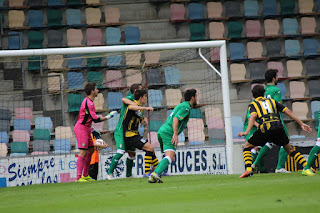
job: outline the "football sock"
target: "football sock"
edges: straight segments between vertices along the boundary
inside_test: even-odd
[[[129,157],[131,156],[127,157],[126,162],[126,177],[128,177],[132,176],[133,159],[134,161],[135,157]]]
[[[83,176],[86,177],[88,176],[88,173],[90,165],[92,153],[87,153],[85,157],[83,169]]]
[[[256,157],[258,152],[254,149],[251,149],[252,157],[254,160],[255,158]]]
[[[154,152],[146,151],[144,159],[145,161],[145,174],[149,174],[150,172],[150,167],[152,163],[152,159],[153,153]]]
[[[293,157],[295,162],[297,162],[304,167],[305,167],[307,163],[305,159],[301,154],[300,152],[294,151],[289,155],[292,157]]]
[[[243,153],[243,157],[245,164],[246,171],[252,171],[252,166],[251,168],[252,162],[252,156],[251,149],[249,148],[244,148]]]
[[[276,169],[286,168],[285,167],[285,163],[287,159],[288,154],[287,153],[283,147],[281,147],[279,151],[278,162]]]
[[[266,145],[264,145],[261,149],[256,158],[254,162],[254,164],[260,167],[261,169],[261,162],[264,161],[265,156],[266,156],[271,149],[271,148]]]
[[[310,169],[310,168],[314,163],[318,155],[319,152],[320,154],[320,147],[316,145],[311,149],[311,150],[309,154],[308,161],[306,167],[303,169]]]
[[[159,164],[159,162],[155,154],[156,153],[153,153],[152,158],[152,164],[154,168],[155,169],[156,169],[158,164]]]
[[[169,164],[172,162],[170,158],[170,157],[167,156],[161,160],[154,172],[159,175],[160,175],[167,169]]]
[[[82,173],[84,165],[85,158],[84,157],[79,155],[77,161],[77,178],[76,178],[77,180],[81,178]]]
[[[113,172],[117,165],[119,160],[123,155],[124,154],[116,153],[113,157],[111,161],[110,166],[108,173],[109,175],[112,174],[113,174]]]

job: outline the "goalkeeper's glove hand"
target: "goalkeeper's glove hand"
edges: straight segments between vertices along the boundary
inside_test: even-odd
[[[96,137],[94,138],[99,139],[101,137],[101,133],[97,130],[94,129],[92,132],[93,137]]]
[[[118,113],[117,111],[112,111],[106,116],[104,116],[108,119],[109,119],[113,117],[114,117],[115,114],[119,114]]]

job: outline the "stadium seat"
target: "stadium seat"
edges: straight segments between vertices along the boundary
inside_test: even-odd
[[[0,144],[3,143],[7,145],[9,142],[9,136],[7,132],[3,131],[1,132],[0,133]]]
[[[299,13],[302,14],[308,14],[313,13],[314,1],[312,0],[299,0]]]
[[[223,129],[208,129],[209,140],[210,144],[224,144],[225,142],[225,130]]]
[[[311,34],[315,33],[316,29],[316,21],[314,17],[302,17],[300,21],[301,21],[301,34]]]
[[[249,37],[257,37],[261,36],[261,25],[259,20],[247,20],[246,23],[246,36]]]
[[[220,108],[216,107],[209,107],[211,106],[205,108],[205,115],[207,121],[210,118],[222,118],[222,114]]]
[[[150,131],[152,131],[157,132],[163,124],[163,122],[158,120],[150,120]]]
[[[275,0],[262,0],[263,14],[263,16],[276,15],[277,9],[277,1]]]
[[[267,19],[265,20],[264,21],[264,28],[265,36],[275,36],[279,35],[280,25],[278,20],[274,19]]]
[[[43,25],[44,15],[42,10],[29,10],[28,12],[28,16],[29,26],[32,27],[43,27]]]
[[[212,39],[220,39],[224,38],[224,31],[225,33],[224,23],[222,22],[210,22],[209,25],[209,38]]]
[[[182,95],[180,89],[167,89],[165,90],[166,100],[166,105],[169,106],[176,106],[180,104],[181,103]]]
[[[81,72],[68,72],[67,76],[68,82],[68,88],[71,89],[82,89],[83,87],[84,80],[83,75]]]
[[[141,71],[140,70],[128,69],[126,71],[126,86],[129,87],[133,84],[137,83],[141,83],[142,79]]]
[[[100,24],[101,17],[101,13],[100,8],[86,8],[85,10],[86,24],[91,25]]]
[[[112,56],[111,54],[106,57],[107,62],[107,66],[110,67],[117,67],[121,66],[122,58],[122,57],[121,53],[114,53]]]
[[[96,112],[103,111],[104,98],[102,93],[98,93],[97,97],[94,99],[94,103]]]
[[[8,152],[7,147],[8,146],[4,143],[0,143],[0,157],[6,157]]]
[[[49,129],[34,129],[33,132],[33,136],[34,140],[41,140],[50,141],[51,137]]]
[[[87,45],[90,46],[102,45],[102,41],[101,43],[102,37],[102,33],[101,29],[97,28],[87,28],[86,31],[86,35]]]
[[[100,131],[98,132],[105,130],[103,128],[104,122],[101,122],[95,123],[93,121],[92,126],[95,130]],[[102,117],[102,115],[101,114],[97,114],[97,117]],[[101,94],[100,92],[99,94]],[[96,104],[95,105],[96,107]]]
[[[152,107],[160,107],[162,106],[161,102],[163,98],[161,90],[157,90],[151,89],[149,90],[148,91],[148,96],[149,106]]]
[[[66,13],[67,25],[72,26],[82,26],[82,14],[80,9],[72,9],[68,8],[70,9],[66,9]]]
[[[0,120],[8,120],[10,123],[12,116],[11,111],[8,109],[0,108]]]
[[[192,20],[203,20],[204,18],[204,9],[202,4],[200,3],[191,3],[187,6],[189,6],[189,18]]]
[[[246,74],[246,69],[244,64],[233,63],[231,64],[230,65],[230,69],[231,81],[239,81],[247,79],[245,78]]]
[[[40,69],[40,57],[38,56],[31,56],[33,57],[28,57],[28,71],[39,71]]]
[[[87,57],[87,67],[101,67],[103,57],[102,59],[102,56],[99,54],[88,54]]]
[[[210,48],[210,58],[211,62],[219,61],[220,59],[220,48]]]
[[[190,26],[190,40],[193,41],[205,40],[205,25],[201,23],[191,23]]]
[[[290,91],[290,98],[294,98],[292,99],[299,98],[304,98],[305,96],[305,88],[306,90],[304,82],[296,81],[290,81],[289,85]]]
[[[163,116],[162,111],[152,111],[148,112],[148,117],[149,115],[150,120],[156,120],[161,121],[163,120]],[[146,115],[147,114],[146,111],[144,114]]]
[[[170,21],[173,22],[185,21],[188,19],[185,19],[185,14],[186,12],[184,4],[176,4],[174,3],[170,5]]]
[[[119,8],[111,7],[105,7],[104,11],[105,17],[105,23],[112,24],[119,23],[120,21],[120,10]]]
[[[151,52],[145,52],[145,61],[146,65],[149,65],[158,64],[160,59],[160,52],[158,51],[153,51]]]
[[[298,22],[296,18],[284,18],[283,21],[283,34],[286,35],[293,35],[298,34]]]
[[[202,113],[200,109],[198,109],[192,108],[190,114],[190,118],[193,118],[202,119]]]
[[[257,0],[245,0],[244,3],[244,12],[245,16],[258,16],[259,9],[259,5]]]
[[[67,66],[72,69],[73,68],[81,68],[82,66],[82,64],[83,60],[82,55],[67,55],[67,61],[68,65]]]
[[[12,131],[12,140],[16,142],[26,142],[29,146],[30,139],[30,135],[28,131],[26,130],[16,130]]]
[[[43,48],[43,44],[44,38],[43,32],[39,31],[28,31],[28,48],[31,49],[38,49]]]
[[[227,18],[228,17],[240,17],[244,15],[241,12],[240,6],[240,2],[234,1],[225,1],[224,4],[225,9],[226,13],[225,12]]]
[[[162,74],[162,70],[163,71],[161,67],[157,67],[153,68],[154,67],[150,67],[148,68],[147,69],[147,81],[149,86],[155,85],[159,85],[163,84],[162,81],[162,77],[161,79]],[[145,79],[145,76],[143,76],[143,79]]]
[[[285,40],[285,55],[288,56],[298,56],[300,52],[300,45],[299,40]]]
[[[151,145],[154,147],[160,147],[159,140],[158,142],[157,132],[151,131],[149,136],[149,133],[148,136],[148,141],[150,141]]]
[[[48,30],[47,37],[48,42],[48,46],[49,48],[54,47],[61,47],[59,48],[63,47],[63,43],[62,45],[63,39],[63,32],[59,30]]]
[[[62,22],[63,18],[62,10],[56,9],[48,9],[46,14],[47,16],[47,26],[49,27],[62,26]]]
[[[8,49],[21,49],[23,48],[24,40],[24,36],[22,32],[21,32],[12,31],[8,32]]]
[[[309,80],[308,82],[309,96],[311,97],[315,97],[319,98],[320,96],[320,89],[319,84],[320,86],[320,81],[318,80]]]
[[[120,100],[124,97],[123,96],[121,92],[108,92],[107,98],[108,104],[108,108],[111,109],[121,109],[122,105],[122,101]]]
[[[320,61],[316,59],[309,59],[305,61],[306,73],[307,76],[320,76],[319,68],[320,66]]]
[[[49,117],[36,117],[35,120],[35,129],[48,129],[50,132],[53,127],[53,124],[51,118]]]
[[[102,72],[96,71],[89,71],[87,74],[87,82],[90,83],[96,83],[97,88],[101,88],[102,86],[103,81],[103,77]]]
[[[106,44],[112,45],[117,44],[121,44],[121,32],[120,28],[111,27],[107,27],[106,30]]]
[[[115,130],[117,125],[120,118],[120,114],[115,114],[113,118],[108,120],[108,129],[109,131],[113,131]]]
[[[295,11],[295,1],[289,0],[280,0],[280,3],[281,15],[288,15],[293,14],[295,13],[294,9]]]
[[[63,73],[48,73],[48,91],[51,92],[55,92],[59,91],[59,93],[61,89],[61,85],[63,88],[64,82],[64,78]]]
[[[258,62],[254,63],[250,63],[249,65],[250,79],[254,80],[255,79],[264,79],[264,76],[266,68],[264,64],[263,63],[259,63]]]
[[[64,64],[64,59],[63,55],[48,55],[47,57],[48,69],[63,69],[64,67],[63,62]]]
[[[66,4],[71,6],[72,5],[81,5],[82,1],[83,0],[66,0]]]
[[[139,42],[140,36],[140,31],[138,27],[128,26],[124,28],[125,40],[125,44],[137,44],[141,42]]]
[[[222,14],[223,10],[221,2],[207,2],[207,10],[208,18],[211,19],[222,18]]]
[[[263,46],[261,42],[255,42],[251,41],[247,43],[247,49],[248,57],[249,59],[262,58],[263,56],[262,57],[263,50]]]
[[[59,6],[63,5],[62,0],[48,0],[48,5],[51,6]]]
[[[27,154],[29,151],[29,147],[27,143],[25,142],[12,142],[11,145],[11,153],[22,153]]]
[[[141,53],[137,52],[127,52],[125,53],[126,65],[131,66],[138,66],[140,65],[141,57]]]
[[[80,94],[68,94],[68,112],[78,112],[80,111],[80,107],[83,100],[83,96]]]
[[[173,67],[167,66],[164,68],[165,78],[165,83],[169,85],[172,84],[179,84],[180,75],[180,71],[178,67]]]
[[[100,4],[100,0],[86,0],[86,4],[89,5],[94,5],[98,4],[99,5]]]
[[[12,0],[8,1],[9,8],[10,7],[19,7],[17,8],[22,7],[24,6],[24,0]]]
[[[279,77],[277,78],[282,78],[283,76],[283,74],[284,70],[283,65],[281,61],[269,61],[267,64],[267,69],[273,69],[278,70],[277,76]]]
[[[312,118],[314,118],[318,117],[318,113],[320,109],[320,101],[311,101],[311,112]]]
[[[55,139],[53,143],[54,149],[54,154],[63,154],[70,153],[71,149],[71,144],[69,139]]]
[[[287,63],[287,76],[290,77],[298,77],[302,76],[303,66],[300,60],[288,60]]]
[[[67,32],[67,45],[70,46],[82,46],[82,42],[83,38],[82,30],[80,29],[68,29]]]
[[[268,40],[267,42],[266,40],[266,45],[267,57],[280,57],[281,55],[282,50],[281,47],[282,49],[281,41],[279,40]]]
[[[295,115],[300,119],[302,120],[307,119],[308,110],[308,106],[306,102],[293,102],[292,105],[292,110]]]
[[[320,0],[317,0],[317,12],[320,12]]]
[[[244,59],[244,54],[245,52],[243,43],[229,43],[229,48],[230,58],[231,60]]]
[[[303,50],[304,56],[307,56],[318,55],[319,43],[317,39],[303,39]]]
[[[244,141],[243,137],[238,137],[238,133],[243,131],[243,121],[241,117],[237,116],[232,116],[231,118],[232,126],[232,130],[233,138],[234,142],[237,142]]]
[[[122,79],[123,81],[122,72],[119,70],[108,70],[107,69],[106,74],[107,87],[111,88],[120,87],[122,86]]]
[[[71,139],[73,134],[72,135],[72,130],[70,126],[59,126],[55,128],[55,138],[58,139]]]
[[[227,25],[228,29],[228,38],[241,38],[242,36],[243,27],[242,26],[242,22],[234,21],[229,21]]]
[[[9,132],[10,130],[10,121],[8,120],[0,120],[0,131],[3,132],[4,131],[5,132]]]
[[[282,97],[280,98],[285,99],[286,91],[286,87],[284,83],[277,83],[276,87],[280,89]]]
[[[205,135],[203,130],[204,128],[203,120],[201,119],[197,119],[191,118],[187,124],[188,131],[188,135],[189,145],[197,145],[202,144],[205,140]]]
[[[9,28],[20,28],[24,27],[25,17],[24,11],[16,10],[9,10],[8,15]]]
[[[32,151],[31,155],[39,155],[48,154],[50,151],[50,145],[49,141],[45,140],[34,140],[33,143],[33,153]]]
[[[29,120],[25,119],[14,119],[13,123],[14,129],[15,130],[27,130],[29,133],[31,129],[31,125]]]

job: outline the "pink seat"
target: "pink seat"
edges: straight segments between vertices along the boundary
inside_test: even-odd
[[[221,2],[208,2],[207,5],[207,9],[208,17],[209,19],[220,18],[222,17],[222,14],[223,10]]]
[[[98,45],[102,45],[102,41],[101,43],[102,37],[102,33],[101,29],[97,28],[90,28],[86,29],[86,35],[87,41],[87,45],[92,46]]]
[[[122,74],[120,70],[108,70],[106,73],[107,87],[113,88],[116,87],[121,87],[122,85]]]
[[[155,51],[151,52],[145,52],[145,62],[147,65],[154,64],[158,64],[159,62],[160,56],[160,52],[158,51]]]
[[[29,146],[30,139],[30,135],[28,131],[26,130],[14,130],[12,133],[12,137],[14,142],[26,142]]]
[[[305,96],[305,88],[306,90],[304,82],[296,81],[292,81],[289,83],[290,93],[290,98],[304,98]]]
[[[301,61],[299,60],[288,60],[287,63],[287,73],[288,77],[300,77],[302,76],[303,66]]]
[[[82,46],[82,42],[83,38],[82,31],[81,29],[68,29],[67,32],[67,42],[68,46]]]
[[[210,48],[210,58],[212,62],[220,60],[220,48]]]
[[[247,45],[248,58],[262,58],[263,48],[262,43],[260,42],[248,42]]]
[[[246,23],[246,33],[247,37],[257,37],[261,35],[260,33],[261,31],[261,25],[259,20],[247,20]]]
[[[306,102],[293,102],[292,105],[292,110],[298,118],[303,120],[306,119],[307,119],[308,110],[308,106]]]
[[[41,155],[48,155],[49,153],[48,152],[44,152],[36,151],[37,152],[32,152],[31,154],[32,156]]]
[[[203,130],[204,128],[204,124],[202,119],[196,118],[190,118],[187,124],[188,131],[190,129],[199,129]]]
[[[160,147],[159,140],[158,142],[157,132],[150,132],[150,137],[148,133],[148,140],[152,143],[150,144],[154,147]]]
[[[129,87],[133,84],[137,83],[141,83],[142,79],[141,71],[139,70],[129,69],[127,70],[126,71],[126,79],[127,87]]]
[[[207,128],[210,129],[224,129],[224,123],[222,118],[218,118],[210,117],[206,119]]]
[[[209,25],[209,35],[210,39],[220,39],[224,38],[225,27],[224,26],[223,22],[210,22]]]
[[[170,11],[171,17],[170,15],[170,20],[175,22],[176,21],[182,21],[186,20],[185,17],[185,8],[184,4],[171,4],[170,7]]]
[[[26,119],[30,121],[31,124],[33,116],[32,110],[31,108],[19,107],[17,108],[15,108],[15,118],[18,119]]]
[[[109,7],[105,7],[104,13],[105,15],[105,23],[111,23],[109,24],[115,23],[119,23],[120,21],[120,10],[119,8]]]
[[[279,31],[280,27],[279,22],[278,20],[268,19],[267,18],[264,22],[265,34],[265,36],[272,36],[279,35]]]
[[[92,123],[92,127],[96,130],[101,131],[103,131],[103,128],[104,122],[100,122],[96,123]],[[102,117],[102,115],[101,114],[97,114],[98,117]]]
[[[188,127],[188,138],[189,142],[194,141],[200,142],[204,142],[205,140],[205,135],[203,130],[201,129],[189,129]]]
[[[231,79],[232,83],[234,81],[241,81],[246,79],[245,77],[246,73],[246,69],[244,64],[242,64],[234,63],[230,65],[230,71]]]
[[[311,34],[315,33],[316,27],[316,21],[314,17],[302,17],[301,20],[301,34]]]
[[[213,107],[209,106],[205,108],[205,115],[206,119],[211,118],[222,118],[222,114],[220,108],[218,107]]]
[[[0,157],[6,157],[8,152],[7,147],[8,146],[4,143],[0,143]]]
[[[283,72],[284,70],[282,62],[279,62],[271,61],[267,63],[267,68],[270,69],[274,69],[278,70],[278,78],[282,78],[283,76]]]

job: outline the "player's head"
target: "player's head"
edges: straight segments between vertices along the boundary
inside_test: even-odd
[[[271,83],[274,79],[275,84],[277,83],[278,79],[277,75],[278,71],[279,70],[273,69],[268,69],[265,73],[265,79],[267,83]]]
[[[132,84],[130,88],[130,92],[133,94],[134,94],[136,90],[140,90],[144,88],[143,87],[142,84],[141,84],[135,83],[137,84]]]
[[[97,88],[95,83],[88,83],[85,87],[84,89],[86,93],[88,96],[92,94],[93,94],[94,97],[97,97],[99,90]]]
[[[254,86],[252,90],[252,94],[254,98],[263,97],[265,92],[265,90],[263,86],[261,85],[258,85]]]
[[[134,98],[136,101],[140,101],[141,106],[142,105],[146,103],[147,99],[147,91],[144,89],[139,89],[141,90],[136,90],[134,94]]]
[[[197,93],[196,95],[197,91],[194,89],[189,89],[184,92],[184,97],[185,101],[192,101],[192,107],[196,106],[197,104]]]

